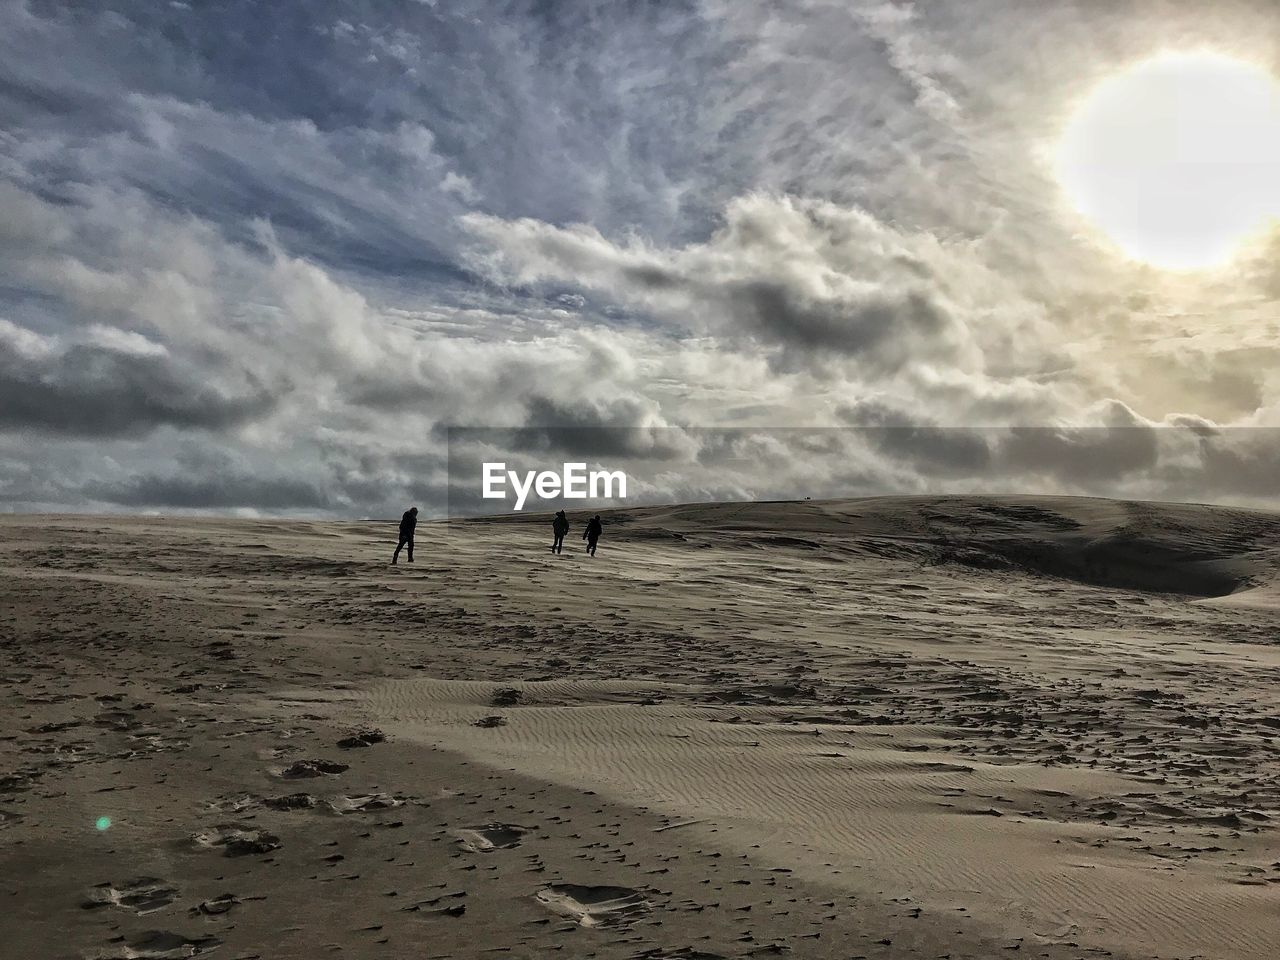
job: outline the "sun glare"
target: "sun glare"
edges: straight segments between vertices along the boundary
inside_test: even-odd
[[[1193,270],[1225,265],[1245,241],[1280,216],[1280,86],[1274,76],[1259,66],[1218,53],[1165,53],[1104,81],[1080,106],[1064,131],[1057,153],[1057,175],[1075,207],[1097,224],[1126,256],[1171,270]]]

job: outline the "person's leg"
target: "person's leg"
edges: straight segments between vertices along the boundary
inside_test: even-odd
[[[406,542],[407,552],[407,558],[408,562],[413,563],[414,561],[413,553],[414,547],[414,541],[413,537],[409,537]]]
[[[392,564],[394,565],[397,563],[399,554],[405,543],[405,539],[400,538],[393,554]]]

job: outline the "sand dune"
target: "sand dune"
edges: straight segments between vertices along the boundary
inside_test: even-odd
[[[850,558],[870,556],[915,558],[925,563],[945,563],[1038,573],[1094,585],[1215,598],[1274,581],[1280,568],[1280,516],[1262,512],[1179,504],[1158,504],[1077,498],[1023,497],[916,497],[834,501],[693,505],[608,512],[623,538],[661,541],[668,537],[708,544],[767,549],[785,547],[831,552]],[[481,522],[545,525],[547,518],[506,516]]]
[[[548,518],[524,515],[422,525],[416,566],[388,567],[390,524],[18,517],[0,518],[4,724],[0,748],[0,887],[7,895],[0,936],[15,957],[360,956],[833,957],[1140,957],[1269,960],[1280,937],[1280,707],[1279,516],[1224,508],[1033,497],[951,497],[655,507],[608,513],[599,557],[548,553]]]

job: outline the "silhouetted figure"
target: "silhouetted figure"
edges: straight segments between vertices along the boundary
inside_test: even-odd
[[[392,564],[396,565],[401,549],[407,547],[407,556],[408,562],[413,563],[414,536],[416,527],[418,508],[412,507],[402,515],[399,527],[399,537],[398,544],[393,555]]]
[[[602,524],[599,515],[595,515],[587,524],[583,534],[583,539],[588,542],[587,551],[589,555],[594,556],[596,551],[597,543],[602,531]]]
[[[563,539],[569,530],[570,526],[564,511],[563,510],[556,512],[553,522],[553,543],[551,549],[553,553],[562,553]]]

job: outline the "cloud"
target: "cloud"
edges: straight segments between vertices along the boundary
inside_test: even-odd
[[[106,437],[135,435],[165,425],[182,428],[218,430],[234,427],[270,414],[278,399],[250,377],[235,389],[221,387],[206,381],[197,370],[170,362],[166,351],[137,334],[91,328],[89,340],[64,347],[5,322],[0,322],[0,430]]]
[[[473,204],[481,200],[481,195],[469,178],[454,171],[447,171],[441,183],[440,187],[443,192],[454,194],[466,203]]]
[[[839,406],[837,416],[852,428],[850,432],[887,459],[911,464],[920,472],[933,476],[977,478],[994,475],[993,467],[995,438],[990,430],[944,427],[932,422],[923,422],[881,401],[867,400]]]
[[[756,194],[735,199],[725,211],[723,225],[705,242],[674,248],[656,247],[637,238],[613,243],[588,224],[559,227],[527,219],[509,221],[482,214],[465,214],[460,221],[483,244],[472,253],[472,266],[500,282],[521,284],[574,283],[629,307],[653,311],[678,331],[713,335],[740,348],[765,347],[779,368],[791,368],[833,357],[851,360],[868,372],[888,375],[918,363],[942,363],[970,370],[982,369],[979,334],[988,339],[1039,320],[1036,305],[1024,302],[1026,319],[1013,316],[1019,306],[989,301],[982,283],[993,275],[964,244],[949,245],[926,233],[910,234],[882,223],[864,211],[816,201]],[[1003,330],[978,329],[996,320]]]
[[[93,500],[125,507],[167,507],[198,510],[244,508],[268,511],[293,510],[325,510],[335,506],[330,496],[304,480],[263,476],[194,477],[190,476],[138,476],[121,485],[91,484],[82,491]]]
[[[666,461],[690,456],[694,447],[682,430],[672,427],[662,418],[657,403],[634,397],[622,397],[607,401],[585,400],[562,401],[535,394],[526,401],[527,414],[524,426],[509,432],[506,442],[513,448],[529,454],[556,455],[591,458],[602,463],[633,459]]]
[[[863,25],[869,35],[884,44],[890,62],[916,92],[916,102],[925,113],[944,121],[953,121],[960,112],[960,105],[934,73],[940,70],[955,69],[954,59],[928,52],[918,32],[912,27],[918,22],[914,5],[885,2],[855,8],[853,14]]]
[[[1151,0],[1079,12],[994,0],[965,5],[793,0],[600,5],[457,2],[392,6],[322,0],[310,5],[113,3],[110,8],[0,1],[0,507],[304,511],[333,515],[398,514],[405,499],[444,508],[449,427],[502,428],[498,453],[612,458],[635,465],[642,496],[659,499],[1011,488],[1268,501],[1275,458],[1264,428],[1280,427],[1276,259],[1266,240],[1223,276],[1172,278],[1112,259],[1073,216],[1044,165],[1062,120],[1089,85],[1153,47],[1196,39],[1261,57],[1276,16],[1254,3],[1226,1],[1212,15]]]

